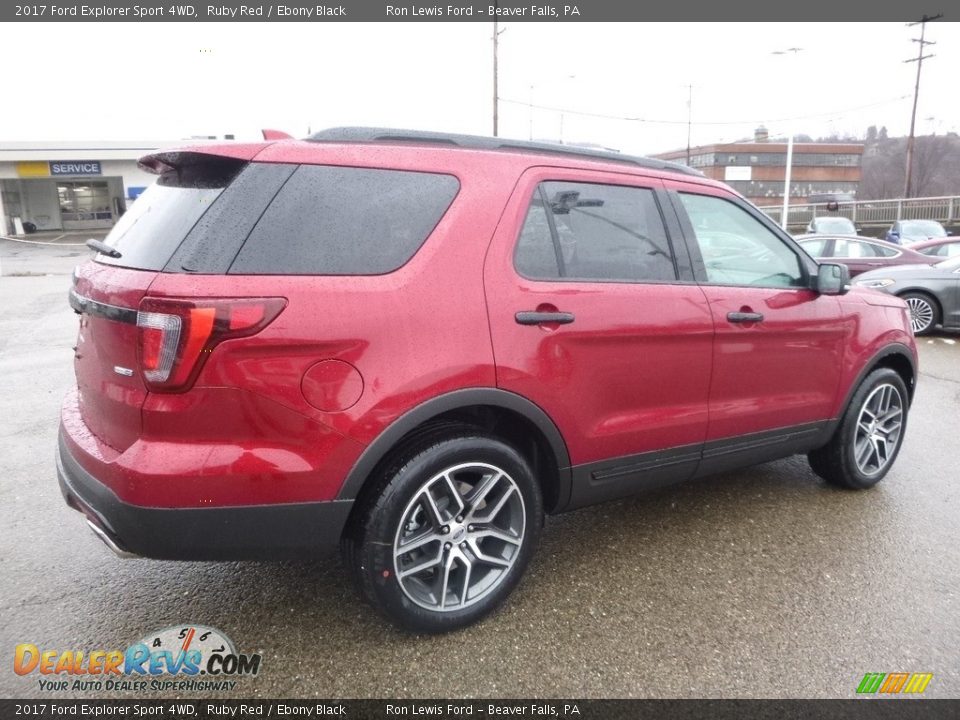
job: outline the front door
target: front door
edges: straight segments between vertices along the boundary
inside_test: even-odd
[[[688,478],[695,471],[706,432],[713,324],[705,295],[693,279],[685,249],[675,253],[680,230],[673,215],[671,233],[664,221],[664,204],[669,204],[659,181],[627,175],[535,167],[522,177],[492,243],[485,267],[485,283],[499,387],[518,393],[542,407],[562,431],[575,470],[571,506],[634,492],[645,479],[659,483]]]
[[[746,459],[762,460],[784,454],[784,446],[804,448],[823,431],[834,403],[841,372],[843,351],[848,332],[837,297],[821,295],[810,287],[815,265],[754,208],[721,190],[670,181],[692,254],[696,271],[708,300],[716,328],[709,407],[710,417],[702,473],[725,465],[707,461],[724,457],[731,467]]]

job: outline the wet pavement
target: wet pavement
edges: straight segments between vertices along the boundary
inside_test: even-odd
[[[154,630],[190,622],[212,626],[230,635],[240,651],[263,653],[262,671],[222,697],[851,697],[864,672],[933,672],[928,697],[960,697],[960,334],[921,339],[921,376],[903,450],[892,473],[871,492],[845,492],[824,486],[798,457],[549,519],[529,573],[499,614],[476,626],[449,636],[418,638],[394,630],[360,602],[337,558],[291,563],[180,563],[117,559],[88,531],[80,515],[66,508],[57,489],[53,459],[60,399],[71,385],[76,319],[65,303],[72,263],[87,253],[82,247],[21,248],[0,239],[0,300],[5,310],[0,318],[0,520],[4,529],[0,542],[0,654],[0,695],[7,697],[101,697],[109,693],[44,693],[35,675],[20,677],[11,672],[14,645],[27,642],[56,650],[123,648]]]

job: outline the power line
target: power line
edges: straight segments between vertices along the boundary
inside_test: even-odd
[[[580,111],[562,107],[537,104],[527,101],[523,101],[507,98],[499,98],[500,102],[567,114],[589,117],[654,124],[677,125],[727,126],[752,124],[765,122],[774,123],[811,119],[835,117],[846,113],[881,106],[908,99],[910,95],[903,95],[882,101],[835,111],[798,116],[769,119],[748,119],[732,121],[694,121],[690,118],[681,120],[656,119],[633,116],[625,116],[585,111]]]

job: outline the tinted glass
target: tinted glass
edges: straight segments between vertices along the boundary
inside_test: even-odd
[[[519,273],[529,278],[546,279],[555,279],[561,277],[556,247],[553,240],[545,207],[538,192],[528,211],[517,245],[515,256],[515,266]]]
[[[708,282],[726,285],[754,285],[768,287],[799,286],[804,284],[804,277],[798,256],[781,238],[746,211],[733,203],[716,197],[681,193],[680,196],[694,230],[703,259]]]
[[[235,274],[375,275],[391,272],[406,263],[424,242],[450,205],[459,188],[457,178],[447,175],[388,170],[304,165],[297,169],[277,194],[254,228],[228,271]]]
[[[536,200],[519,239],[516,257],[517,270],[529,277],[613,281],[671,281],[677,278],[671,250],[656,201],[652,190],[620,186],[563,182],[545,182],[539,188],[546,200],[545,213],[533,212],[540,201]],[[553,220],[554,261],[549,260],[542,223],[547,213]],[[540,268],[533,267],[536,258]]]
[[[221,274],[227,271],[245,240],[275,195],[298,166],[289,164],[251,163],[238,174],[227,190],[220,195],[210,208],[194,226],[169,262],[165,270],[171,272],[180,272],[184,271],[209,274]]]
[[[212,205],[243,166],[241,162],[223,159],[193,164],[162,174],[156,182],[139,196],[103,241],[120,252],[122,257],[112,258],[102,254],[97,256],[97,262],[150,271],[162,269],[194,225]]]

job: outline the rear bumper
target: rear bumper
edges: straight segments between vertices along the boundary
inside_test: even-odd
[[[70,452],[61,426],[56,462],[59,484],[67,504],[82,513],[115,551],[159,559],[182,560],[230,560],[302,558],[328,552],[336,548],[352,506],[352,501],[335,501],[246,506],[191,508],[180,509],[143,507],[122,502],[113,491],[82,467]]]

